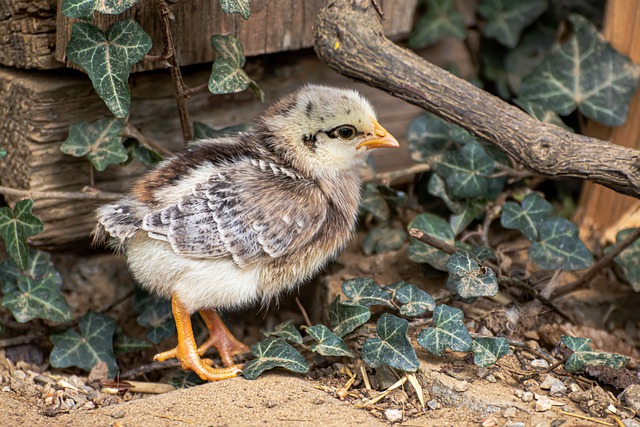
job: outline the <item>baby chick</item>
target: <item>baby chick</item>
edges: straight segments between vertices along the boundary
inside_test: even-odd
[[[281,99],[267,110],[250,132],[231,137],[199,141],[161,164],[137,181],[129,195],[118,202],[99,207],[97,235],[111,237],[124,252],[135,279],[149,291],[171,298],[178,338],[178,347],[155,356],[157,362],[176,357],[184,369],[192,370],[205,380],[214,381],[233,377],[241,373],[241,366],[234,364],[233,356],[249,351],[247,346],[234,339],[215,310],[238,308],[260,301],[266,302],[310,278],[345,247],[354,232],[360,195],[359,167],[368,149],[399,146],[398,142],[376,120],[376,114],[368,101],[355,91],[310,84]],[[197,348],[189,317],[198,310],[210,331],[209,339]],[[210,360],[200,358],[212,346],[219,352],[224,368],[213,368]]]

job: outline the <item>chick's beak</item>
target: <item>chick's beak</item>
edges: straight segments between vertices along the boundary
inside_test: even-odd
[[[374,130],[373,135],[358,144],[356,148],[366,147],[367,150],[378,148],[395,148],[399,147],[398,141],[385,129],[374,119],[372,119],[374,126]]]

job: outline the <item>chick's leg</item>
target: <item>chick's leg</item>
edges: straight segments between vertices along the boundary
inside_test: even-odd
[[[202,380],[215,381],[232,378],[241,373],[240,367],[236,365],[231,365],[224,368],[211,368],[206,362],[202,360],[199,354],[192,328],[190,313],[179,299],[177,295],[173,293],[172,300],[172,308],[177,329],[178,343],[177,347],[171,350],[158,354],[154,358],[155,361],[164,361],[174,357],[180,362],[183,369],[194,371]]]
[[[232,356],[247,353],[251,350],[246,345],[235,338],[228,329],[218,314],[216,310],[202,310],[199,312],[209,330],[210,338],[198,348],[199,355],[202,356],[212,346],[217,350],[225,367],[233,365],[233,361]]]

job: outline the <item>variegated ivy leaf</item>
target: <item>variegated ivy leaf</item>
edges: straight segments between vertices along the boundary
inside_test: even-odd
[[[363,252],[367,255],[370,255],[376,253],[383,253],[393,251],[399,249],[407,239],[407,234],[403,229],[389,227],[385,225],[381,225],[368,232],[362,243]]]
[[[21,276],[26,276],[38,280],[50,275],[55,276],[55,281],[58,287],[62,287],[62,278],[56,269],[51,259],[51,255],[47,252],[33,248],[29,248],[28,261],[27,268],[22,269],[15,264],[12,260],[8,259],[0,261],[0,281],[5,283],[10,282],[16,284]]]
[[[495,296],[499,289],[497,279],[494,272],[489,268],[482,266],[479,260],[473,257],[466,251],[461,250],[450,256],[447,264],[447,268],[450,274],[446,285],[448,289],[454,290],[463,298],[473,298],[487,296]]]
[[[615,263],[619,265],[623,270],[626,278],[635,292],[640,292],[640,240],[637,240],[621,252],[615,259]],[[627,236],[635,231],[634,229],[625,229],[617,233],[616,242],[619,245]]]
[[[319,324],[310,327],[308,330],[309,334],[317,343],[310,346],[310,350],[324,356],[340,356],[353,357],[353,355],[343,340],[335,334],[328,328],[325,325]]]
[[[581,372],[588,366],[607,366],[613,369],[620,369],[625,366],[628,361],[626,357],[615,353],[597,352],[593,351],[590,346],[592,339],[586,338],[577,338],[569,336],[562,336],[560,340],[570,349],[574,352],[565,360],[565,369],[569,372]]]
[[[548,23],[542,20],[536,22],[525,30],[517,47],[513,49],[509,49],[503,57],[504,64],[510,89],[513,93],[518,94],[522,80],[531,74],[532,71],[542,62],[556,40],[557,25]]]
[[[120,14],[124,12],[140,0],[63,0],[61,8],[63,14],[69,18],[90,19],[94,11],[95,11],[105,14]]]
[[[408,321],[392,315],[388,313],[384,313],[378,321],[377,328],[378,338],[368,339],[363,345],[361,351],[361,357],[368,365],[375,368],[384,365],[397,369],[405,371],[413,372],[417,370],[419,366],[418,358],[412,345],[407,336],[408,326]]]
[[[434,311],[436,304],[432,296],[420,289],[415,284],[409,284],[397,290],[395,294],[395,299],[402,304],[400,308],[400,313],[405,316],[411,317],[415,317],[423,315],[428,311]]]
[[[499,359],[508,354],[510,350],[508,340],[499,336],[498,338],[478,338],[473,341],[472,346],[472,351],[474,354],[474,364],[480,367],[487,367],[496,363]]]
[[[342,285],[342,291],[348,299],[343,303],[346,305],[356,305],[368,307],[372,305],[380,305],[388,307],[393,307],[390,294],[383,290],[373,279],[367,278],[357,278],[344,281]]]
[[[231,14],[236,13],[240,14],[244,20],[248,20],[250,16],[250,0],[219,0],[221,7],[225,13]]]
[[[248,362],[243,369],[243,376],[249,380],[253,380],[263,373],[264,371],[279,367],[295,372],[304,373],[308,371],[309,365],[296,349],[289,344],[282,338],[268,338],[265,340],[257,343],[251,346],[251,351],[257,358]]]
[[[506,228],[519,230],[531,241],[538,239],[538,233],[537,228],[541,226],[544,221],[552,216],[553,212],[553,206],[537,193],[531,193],[524,198],[520,205],[514,202],[509,201],[503,205],[501,217],[501,225]]]
[[[152,347],[152,344],[144,340],[127,335],[120,331],[120,333],[116,333],[113,343],[113,347],[115,356],[119,356],[123,354],[140,351],[141,350],[147,349]]]
[[[386,221],[390,215],[390,210],[385,199],[375,184],[368,183],[363,186],[361,199],[360,203],[360,207],[363,211],[371,213],[378,221]]]
[[[532,102],[519,99],[513,101],[526,112],[533,117],[539,120],[540,122],[545,123],[553,124],[561,127],[572,132],[574,130],[565,124],[557,113],[551,110],[545,108],[538,104]]]
[[[218,55],[214,62],[208,85],[210,92],[217,94],[224,94],[240,92],[250,87],[254,92],[261,102],[264,101],[264,93],[258,86],[246,73],[243,69],[246,62],[241,44],[233,35],[213,35],[211,38],[211,44]]]
[[[447,190],[445,181],[441,176],[436,173],[432,173],[430,177],[428,182],[427,189],[428,193],[432,195],[441,199],[450,211],[456,214],[462,213],[465,209],[465,205],[464,201],[453,200],[449,195]]]
[[[100,361],[104,361],[109,369],[109,377],[113,378],[116,374],[118,369],[113,349],[113,338],[116,327],[115,320],[105,315],[89,311],[79,322],[79,332],[70,329],[60,334],[53,334],[50,338],[54,346],[50,356],[51,367],[62,368],[73,366],[89,371]]]
[[[11,258],[17,266],[24,270],[28,268],[29,262],[29,252],[27,244],[27,239],[41,232],[45,225],[35,216],[31,213],[33,204],[33,200],[29,199],[18,201],[12,211],[9,207],[4,207],[0,208],[0,235],[5,243],[6,250]]]
[[[470,142],[457,151],[445,153],[441,160],[433,165],[436,172],[443,177],[446,183],[448,192],[452,197],[458,199],[482,197],[488,197],[488,181],[486,177],[494,171],[496,163],[481,144],[476,142]]]
[[[135,20],[125,19],[111,25],[106,34],[96,26],[85,22],[77,22],[73,24],[71,35],[67,48],[67,55],[70,61],[83,68],[88,75],[97,93],[105,102],[107,106],[116,117],[123,118],[128,116],[130,107],[130,94],[128,80],[131,67],[142,59],[149,51],[152,45],[151,38]]]
[[[571,114],[576,108],[587,117],[609,126],[618,126],[625,123],[630,101],[640,80],[640,65],[633,64],[628,58],[615,50],[597,31],[594,25],[580,15],[570,15],[569,20],[572,24],[574,32],[571,36],[560,44],[555,44],[544,60],[533,73],[522,81],[519,94],[521,99],[539,104],[562,115]]]
[[[418,336],[418,343],[431,354],[440,357],[447,348],[459,352],[467,352],[471,349],[472,343],[472,339],[463,322],[463,311],[443,304],[436,307],[433,313],[433,322],[435,326],[423,329]]]
[[[528,252],[531,260],[546,270],[581,270],[587,268],[593,264],[593,257],[589,250],[582,241],[578,238],[578,229],[572,222],[563,218],[551,218],[544,221],[538,229],[539,237],[539,241],[533,242]]]
[[[264,337],[275,336],[287,340],[293,343],[300,344],[303,342],[302,336],[296,327],[293,320],[290,320],[276,325],[273,331],[263,331]]]
[[[429,213],[424,213],[415,217],[408,226],[407,229],[416,228],[432,236],[452,245],[454,242],[454,233],[451,227],[447,221],[440,217]],[[439,270],[446,271],[446,264],[450,254],[441,251],[414,238],[411,238],[408,250],[408,255],[411,260],[418,263],[426,263]]]
[[[412,159],[417,162],[426,163],[431,163],[437,160],[439,155],[456,147],[456,142],[463,143],[467,143],[473,141],[474,137],[465,130],[454,124],[450,123],[431,113],[425,113],[412,121],[408,129],[407,136]]]
[[[464,207],[460,213],[451,214],[449,222],[453,231],[457,235],[461,232],[475,220],[479,217],[482,212],[482,208],[486,204],[473,199],[464,204]]]
[[[117,164],[125,162],[128,158],[128,154],[127,150],[122,143],[124,139],[120,134],[125,127],[125,121],[114,118],[104,118],[90,123],[86,122],[71,125],[69,132],[69,136],[59,148],[63,153],[77,157],[87,156],[88,160],[92,163],[96,170],[101,171],[105,170],[110,164]]]
[[[466,29],[462,15],[455,10],[452,0],[427,0],[427,11],[417,24],[408,41],[409,46],[414,49],[419,49],[435,43],[445,37],[452,37],[463,40],[466,36]]]
[[[176,329],[171,307],[171,303],[167,300],[158,296],[146,295],[145,302],[140,313],[137,318],[137,323],[142,326],[148,329],[147,337],[152,343],[156,344],[167,338],[171,337],[176,333]]]
[[[61,281],[58,272],[50,272],[42,276],[35,278],[28,275],[21,275],[16,282],[7,281],[3,285],[2,290],[3,296],[2,305],[11,311],[16,320],[21,324],[37,318],[50,320],[61,323],[70,321],[72,317],[72,310],[60,290]]]
[[[225,127],[219,129],[215,129],[210,127],[204,123],[195,121],[194,124],[194,141],[202,139],[213,139],[220,138],[237,135],[238,133],[247,131],[252,127],[246,123]]]
[[[547,0],[521,0],[517,2],[506,0],[482,0],[478,6],[478,13],[487,20],[486,24],[482,27],[482,32],[486,37],[495,39],[502,44],[513,49],[517,44],[523,30],[537,19],[547,8]]]
[[[331,324],[334,333],[339,337],[343,337],[368,321],[371,317],[371,313],[368,307],[357,305],[348,305],[340,303],[340,298],[339,294],[329,306],[328,309],[329,320]]]

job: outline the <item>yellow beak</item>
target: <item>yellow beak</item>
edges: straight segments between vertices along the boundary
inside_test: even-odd
[[[385,129],[379,124],[376,120],[372,119],[374,126],[374,131],[372,136],[359,143],[357,146],[358,149],[365,146],[367,150],[377,148],[398,148],[399,144],[397,140]]]

